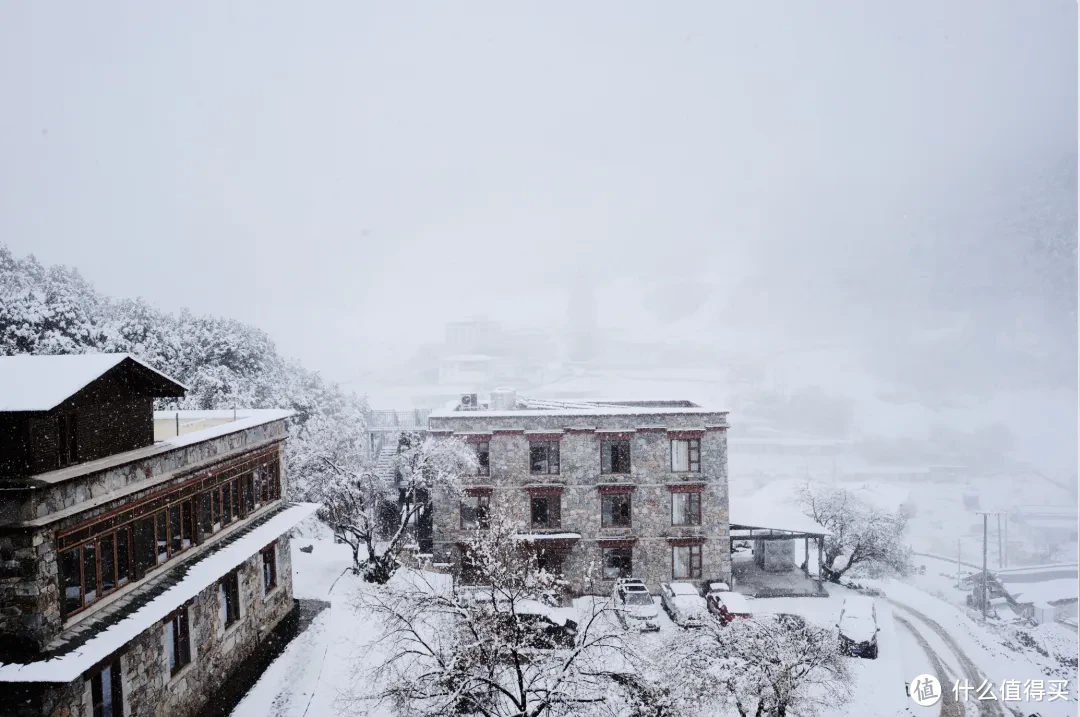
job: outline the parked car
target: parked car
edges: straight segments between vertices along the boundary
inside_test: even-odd
[[[515,604],[515,616],[503,612],[507,622],[516,618],[518,627],[528,631],[527,646],[539,649],[553,649],[561,647],[574,647],[577,638],[578,622],[560,614],[560,610],[551,608],[537,601],[520,601]]]
[[[658,615],[659,611],[651,594],[642,580],[629,578],[617,579],[613,592],[614,603],[620,620],[626,628],[644,631],[659,631]]]
[[[702,625],[707,613],[706,601],[701,596],[693,584],[684,582],[661,583],[661,605],[676,624],[682,627],[698,627]]]
[[[707,594],[706,603],[708,612],[716,616],[722,625],[728,625],[736,619],[746,619],[751,617],[751,612],[748,600],[743,594],[727,591],[714,591]]]
[[[878,655],[878,643],[877,636],[880,631],[876,615],[876,605],[873,599],[867,596],[853,595],[845,598],[837,625],[839,629],[839,647],[841,654],[876,659]]]

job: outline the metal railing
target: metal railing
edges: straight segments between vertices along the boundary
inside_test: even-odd
[[[368,430],[405,429],[426,429],[430,409],[415,409],[410,411],[378,410],[370,411],[368,415]]]

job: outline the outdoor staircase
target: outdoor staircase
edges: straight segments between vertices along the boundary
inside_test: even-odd
[[[383,439],[382,444],[375,461],[375,473],[381,478],[387,479],[391,478],[392,464],[398,450],[398,434],[386,434]]]

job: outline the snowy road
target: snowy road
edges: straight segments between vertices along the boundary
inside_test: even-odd
[[[952,717],[965,714],[964,705],[956,702],[952,687],[954,681],[966,679],[975,685],[980,685],[987,677],[940,624],[924,614],[905,604],[890,598],[890,603],[899,610],[895,620],[913,633],[923,649],[927,652],[934,667],[934,672],[942,683],[944,695],[940,714],[944,717]],[[995,700],[974,701],[980,717],[1006,717],[1001,703]]]
[[[958,703],[948,686],[952,683],[954,673],[946,668],[930,644],[908,620],[899,615],[894,615],[894,621],[904,629],[897,634],[905,655],[905,666],[909,675],[931,674],[937,677],[940,683],[944,686],[940,708],[912,706],[908,708],[912,714],[929,716],[936,713],[943,717],[964,717],[965,713],[963,705]]]

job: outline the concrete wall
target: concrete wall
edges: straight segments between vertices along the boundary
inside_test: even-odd
[[[143,632],[119,653],[124,714],[142,717],[189,717],[195,714],[255,649],[262,640],[293,608],[289,538],[285,534],[276,541],[278,565],[278,587],[265,596],[262,592],[262,553],[251,556],[240,568],[241,617],[234,625],[223,629],[219,619],[219,590],[217,582],[201,591],[188,606],[191,636],[191,662],[174,675],[170,674],[164,623],[158,623]],[[43,687],[0,684],[0,700],[12,710],[2,712],[17,717],[47,715],[51,717],[92,717],[89,675],[69,684]]]
[[[490,475],[467,479],[468,484],[491,487],[491,514],[511,515],[524,532],[535,533],[529,526],[530,495],[525,486],[547,483],[563,486],[561,532],[579,533],[582,537],[572,547],[564,561],[564,572],[577,592],[608,592],[614,583],[601,579],[601,539],[633,539],[633,576],[644,579],[652,590],[672,579],[671,537],[702,537],[702,578],[693,582],[700,584],[730,577],[726,424],[724,414],[651,414],[635,416],[560,416],[486,417],[480,412],[460,417],[431,417],[429,427],[435,437],[450,432],[493,432],[490,438]],[[460,529],[459,502],[443,494],[434,496],[435,560],[459,564],[456,544],[468,535]],[[560,439],[560,475],[534,475],[529,473],[529,439],[525,431],[574,429]],[[701,473],[673,473],[670,468],[670,430],[701,428],[711,426],[701,435]],[[602,528],[600,484],[633,484],[631,528]],[[632,430],[630,475],[601,474],[600,445],[603,436],[595,430]],[[702,497],[702,526],[671,526],[671,485],[704,482]]]

